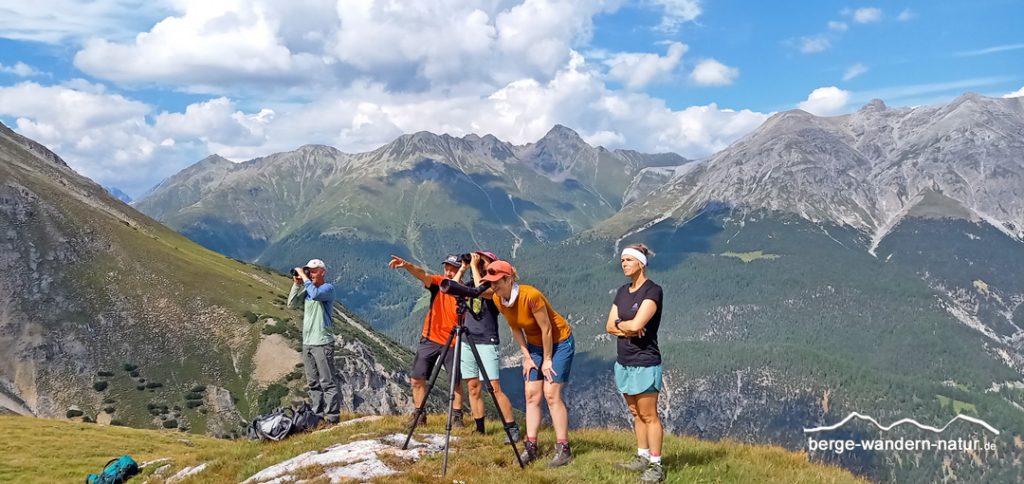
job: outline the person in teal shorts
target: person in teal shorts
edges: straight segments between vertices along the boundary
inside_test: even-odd
[[[640,483],[655,483],[664,481],[665,475],[661,461],[663,428],[657,413],[658,396],[662,386],[662,362],[657,338],[662,312],[662,288],[647,277],[646,269],[649,257],[653,255],[644,244],[635,244],[624,249],[619,257],[624,275],[631,281],[618,289],[606,323],[607,332],[617,337],[617,359],[614,367],[615,379],[618,390],[623,395],[634,420],[634,429],[638,446],[637,454],[628,463],[618,464],[620,468],[642,473]]]

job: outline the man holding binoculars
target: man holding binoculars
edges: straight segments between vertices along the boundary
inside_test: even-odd
[[[294,309],[303,309],[302,348],[305,375],[309,389],[309,395],[314,412],[329,424],[336,424],[339,420],[340,401],[337,389],[334,355],[334,337],[332,331],[332,307],[334,300],[334,289],[332,284],[325,282],[326,266],[321,259],[312,259],[305,266],[292,269],[293,284],[287,302],[288,307]]]

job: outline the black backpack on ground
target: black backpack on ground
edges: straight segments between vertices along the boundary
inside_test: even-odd
[[[247,437],[253,440],[269,440],[278,441],[284,439],[292,432],[294,412],[289,408],[279,408],[268,414],[259,416],[252,421],[247,430]]]
[[[277,409],[269,414],[259,416],[247,427],[247,438],[254,440],[268,440],[279,441],[292,434],[310,431],[317,427],[321,419],[306,402],[296,408],[285,407]]]
[[[310,431],[316,428],[322,419],[317,415],[307,403],[304,403],[298,407],[294,409],[292,433],[297,433]]]

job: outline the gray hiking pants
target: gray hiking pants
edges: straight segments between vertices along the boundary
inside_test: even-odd
[[[337,384],[337,380],[334,357],[334,344],[312,346],[303,345],[303,353],[304,371],[309,390],[309,395],[313,411],[326,420],[333,423],[337,423],[339,419],[339,413],[340,401]]]

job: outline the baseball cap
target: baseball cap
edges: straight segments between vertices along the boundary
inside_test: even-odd
[[[326,270],[327,269],[325,264],[322,260],[318,259],[311,259],[304,267],[312,269],[315,268],[322,268]]]
[[[443,264],[448,264],[453,266],[457,268],[462,266],[461,260],[458,255],[450,254],[444,259]]]
[[[515,275],[515,270],[512,265],[505,261],[497,260],[487,266],[487,273],[483,276],[482,280],[489,282],[494,282],[502,278],[507,275]]]
[[[479,250],[474,252],[475,253],[482,256],[488,258],[491,262],[495,261],[500,260],[493,252],[487,251]]]

